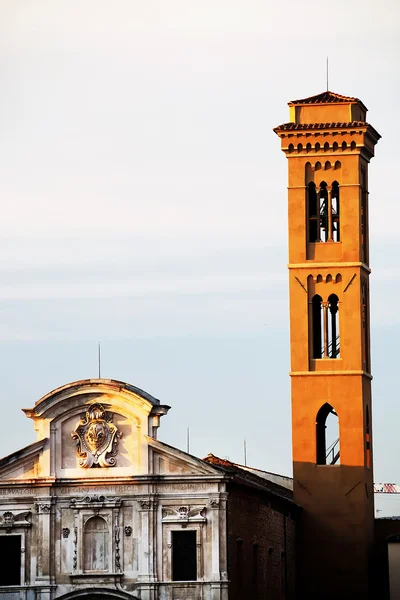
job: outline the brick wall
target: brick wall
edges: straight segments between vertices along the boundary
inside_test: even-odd
[[[227,513],[228,529],[228,554],[229,600],[254,600],[267,598],[271,600],[292,600],[295,595],[295,520],[289,504],[283,500],[258,490],[231,484],[229,488]]]

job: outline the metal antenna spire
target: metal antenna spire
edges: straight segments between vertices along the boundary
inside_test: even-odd
[[[329,90],[329,59],[327,55],[326,60],[326,88],[328,92]]]
[[[98,377],[100,380],[101,376],[101,345],[99,341],[98,343]]]

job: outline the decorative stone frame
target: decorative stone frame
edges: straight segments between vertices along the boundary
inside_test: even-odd
[[[20,572],[20,582],[18,585],[22,587],[23,586],[27,585],[26,578],[25,551],[26,552],[26,531],[17,527],[10,532],[7,532],[3,530],[0,531],[0,538],[5,537],[3,538],[8,538],[12,536],[21,536],[21,548],[20,553],[21,551]],[[8,587],[8,586],[1,586],[4,587]],[[12,587],[16,586],[9,586]]]
[[[26,561],[27,533],[27,529],[31,528],[32,524],[29,519],[31,518],[31,512],[27,510],[22,511],[20,510],[12,512],[8,510],[3,512],[0,518],[0,536],[8,537],[11,535],[17,535],[21,537],[21,548],[20,577],[20,586],[24,586],[27,585],[26,576]]]
[[[163,556],[167,559],[162,561],[162,575],[163,581],[172,582],[172,532],[181,530],[196,531],[197,577],[196,581],[200,582],[204,580],[204,549],[206,542],[206,530],[207,520],[205,516],[206,509],[205,506],[195,506],[188,505],[184,506],[163,506],[162,528],[163,550]]]
[[[78,499],[74,498],[70,500],[69,505],[74,511],[74,526],[70,536],[73,549],[72,571],[70,575],[72,579],[77,578],[82,579],[87,578],[100,577],[105,578],[110,577],[114,579],[117,576],[122,576],[123,570],[122,550],[123,546],[123,532],[120,523],[120,510],[122,503],[121,498],[93,495],[95,496],[88,496]],[[99,571],[85,570],[84,565],[84,533],[86,524],[91,518],[97,516],[103,518],[107,525],[108,529],[108,544],[109,568],[105,571]]]

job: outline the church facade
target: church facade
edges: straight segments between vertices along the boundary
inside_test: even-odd
[[[275,598],[293,598],[295,586],[295,524],[299,511],[284,479],[250,471],[211,455],[201,460],[159,441],[157,435],[160,419],[170,409],[142,390],[118,381],[95,379],[72,383],[53,391],[24,411],[33,421],[38,437],[36,442],[0,460],[0,598],[23,600],[88,597],[154,600],[233,600],[262,595],[269,588]]]

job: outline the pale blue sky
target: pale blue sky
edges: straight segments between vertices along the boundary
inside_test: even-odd
[[[369,109],[368,119],[383,136],[370,169],[373,365],[375,480],[400,482],[398,426],[400,417],[396,380],[400,331],[399,206],[396,182],[397,166],[399,75],[399,10],[397,0],[323,3],[313,0],[280,2],[259,0],[0,0],[0,363],[2,367],[1,411],[7,425],[0,440],[0,456],[35,440],[32,426],[19,409],[31,406],[42,395],[66,382],[97,375],[97,339],[103,343],[103,375],[128,381],[157,396],[173,408],[162,424],[160,438],[179,447],[185,447],[187,425],[191,428],[192,451],[201,457],[211,451],[241,462],[244,436],[247,440],[248,460],[253,466],[287,474],[291,472],[286,233],[286,161],[272,128],[288,119],[287,101],[324,91],[326,54],[330,59],[330,88],[338,93],[359,96]],[[391,502],[400,515],[400,498]]]

